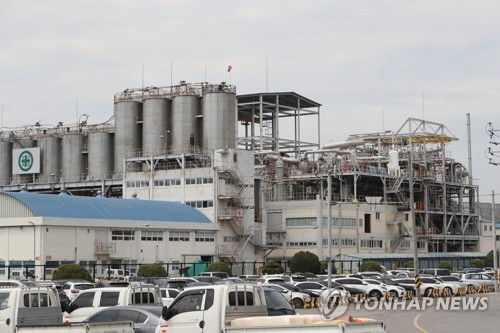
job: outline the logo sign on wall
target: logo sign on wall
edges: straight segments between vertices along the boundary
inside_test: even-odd
[[[14,175],[19,174],[36,174],[40,173],[40,148],[26,148],[22,149],[14,149],[12,163],[13,161],[12,169]]]

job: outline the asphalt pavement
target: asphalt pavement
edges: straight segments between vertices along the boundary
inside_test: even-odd
[[[447,298],[440,298],[400,301],[392,306],[388,305],[367,304],[349,305],[344,315],[349,315],[353,317],[370,318],[385,321],[389,333],[468,333],[472,332],[491,333],[500,333],[500,293],[488,293],[483,294],[467,295],[462,298],[457,297]],[[320,309],[301,309],[297,311],[303,314],[320,313]]]

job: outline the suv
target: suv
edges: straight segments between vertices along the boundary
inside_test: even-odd
[[[227,273],[225,272],[204,272],[199,275],[200,276],[213,276],[217,277],[221,279],[224,279],[229,277]]]
[[[343,278],[335,279],[333,281],[348,287],[360,289],[366,293],[368,297],[372,297],[378,299],[379,299],[387,293],[387,288],[382,285],[376,285],[370,284],[360,279],[352,277]]]
[[[421,269],[419,274],[422,275],[429,275],[434,277],[441,276],[449,276],[451,275],[451,271],[449,269],[435,268],[428,268],[424,269]]]
[[[67,297],[69,301],[71,301],[76,298],[76,297],[80,292],[80,291],[89,289],[94,288],[95,288],[94,284],[93,284],[89,282],[75,282],[69,281],[71,282],[66,282],[62,287],[63,291],[66,293],[66,297]]]

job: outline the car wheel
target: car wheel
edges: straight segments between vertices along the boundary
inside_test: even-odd
[[[445,289],[446,295],[452,296],[453,294],[453,292],[451,288],[450,287],[446,287]]]
[[[374,290],[369,293],[369,297],[377,299],[377,300],[381,298],[382,297],[382,293],[381,292],[377,290]]]
[[[293,307],[299,309],[299,308],[303,308],[304,304],[303,300],[299,299],[300,298],[296,298],[292,300]]]
[[[392,298],[398,298],[398,293],[396,291],[392,290],[393,291],[389,291],[389,296]]]
[[[433,288],[429,288],[425,290],[424,295],[424,296],[429,297],[431,294],[433,290]]]

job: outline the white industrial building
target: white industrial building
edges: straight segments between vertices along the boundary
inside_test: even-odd
[[[102,274],[107,267],[102,264],[129,264],[132,273],[138,263],[176,263],[169,275],[179,275],[180,263],[214,260],[216,255],[216,236],[217,226],[197,210],[178,202],[151,201],[136,199],[111,199],[100,196],[94,197],[71,196],[66,194],[54,195],[22,192],[0,193],[0,275],[6,275],[5,266],[18,267],[28,267],[36,265],[36,277],[43,277],[44,273],[41,265],[56,267],[63,263],[78,263],[89,269],[96,263],[96,274]],[[51,268],[44,274],[50,278]]]
[[[0,191],[13,192],[25,187],[29,192],[58,193],[63,188],[74,194],[94,196],[99,192],[108,197],[130,198],[135,195],[142,201],[176,201],[197,209],[211,222],[198,224],[217,233],[213,242],[199,246],[214,246],[206,254],[218,259],[234,263],[261,261],[267,259],[288,260],[298,251],[311,250],[324,260],[328,257],[328,215],[332,222],[332,256],[348,253],[411,253],[411,234],[416,233],[419,253],[474,252],[481,251],[477,185],[473,184],[471,158],[467,167],[452,158],[445,146],[458,140],[444,125],[425,120],[410,118],[398,129],[364,134],[353,134],[344,141],[320,144],[320,104],[293,92],[276,92],[236,95],[236,87],[225,84],[182,83],[176,86],[127,89],[114,96],[114,117],[104,124],[87,124],[87,115],[82,115],[77,124],[49,126],[37,124],[0,134]],[[176,260],[193,261],[200,255],[195,235],[189,237],[190,242],[195,239],[192,249],[175,247],[167,241],[166,228],[162,244],[158,244],[158,251],[143,257],[126,246],[117,248],[112,260],[122,264],[130,260]],[[72,252],[64,257],[69,260],[97,260],[91,253]],[[160,222],[126,222],[125,227],[149,230]],[[413,188],[414,203],[410,206],[410,192]],[[73,233],[67,240],[75,245]],[[30,169],[32,160],[39,168]],[[314,138],[311,143],[303,137]],[[47,260],[46,255],[37,260]]]

